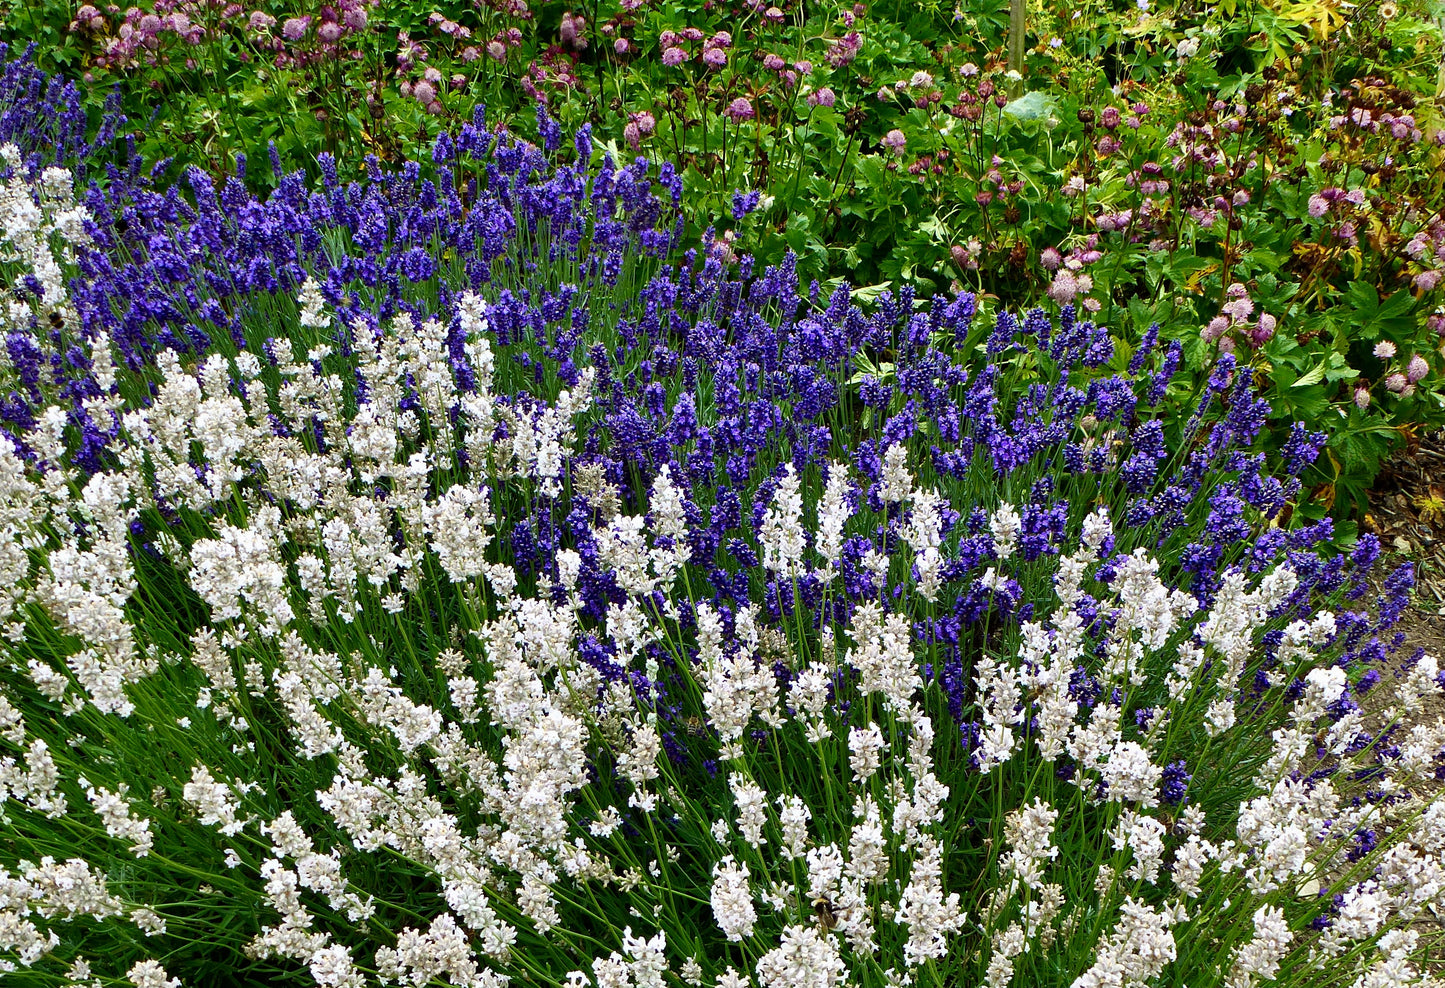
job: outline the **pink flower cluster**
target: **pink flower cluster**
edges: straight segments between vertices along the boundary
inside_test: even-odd
[[[1093,288],[1092,276],[1086,272],[1085,268],[1101,259],[1103,255],[1097,248],[1098,234],[1091,234],[1082,244],[1073,248],[1065,255],[1053,247],[1046,248],[1039,256],[1040,264],[1047,270],[1055,272],[1047,294],[1057,305],[1074,304],[1079,297],[1087,295]],[[1087,311],[1094,312],[1100,308],[1099,300],[1085,297],[1080,304]]]
[[[776,73],[779,79],[789,88],[796,86],[800,78],[806,77],[811,73],[813,66],[811,62],[804,60],[795,61],[790,66],[782,56],[775,53],[769,53],[763,57],[763,66],[766,70]]]
[[[1331,129],[1339,129],[1349,125],[1372,134],[1385,134],[1397,140],[1413,143],[1420,141],[1424,137],[1412,114],[1394,114],[1387,111],[1378,113],[1368,108],[1357,106],[1351,108],[1347,114],[1336,115],[1330,119]]]
[[[448,18],[439,12],[434,11],[428,18],[428,24],[434,27],[442,34],[458,40],[465,40],[470,38],[472,33],[470,29]]]
[[[614,55],[620,58],[635,52],[635,46],[632,40],[622,35],[623,31],[631,26],[631,20],[624,17],[616,17],[601,23],[600,32],[605,38],[611,39],[611,45]]]
[[[200,44],[206,32],[199,22],[201,12],[194,3],[158,0],[153,11],[132,7],[125,10],[120,23],[102,45],[102,53],[94,59],[95,68],[121,70],[169,63],[169,56],[162,51],[170,42],[186,48]],[[110,25],[105,13],[92,4],[83,4],[69,27],[72,32],[94,35],[105,35]],[[233,4],[224,8],[223,17],[233,19],[243,12],[241,5]],[[110,4],[105,11],[112,15],[119,13],[119,7]],[[191,60],[187,59],[187,67],[193,67]]]
[[[400,31],[397,36],[398,48],[396,58],[398,74],[414,76],[399,82],[398,89],[402,95],[416,100],[432,114],[439,114],[445,111],[441,96],[447,91],[465,90],[470,81],[467,75],[458,72],[446,73],[434,63],[443,61],[435,58],[428,47],[410,36],[408,31]],[[499,61],[505,60],[508,49],[522,45],[522,32],[515,27],[499,31],[483,48],[471,43],[472,30],[435,10],[428,18],[428,25],[438,33],[435,44],[464,64],[475,62],[485,53]],[[521,13],[527,14],[524,5]]]
[[[1338,203],[1352,205],[1357,207],[1365,205],[1365,193],[1360,189],[1346,191],[1339,188],[1330,187],[1310,196],[1307,207],[1309,215],[1313,218],[1321,218],[1330,212],[1332,206]]]
[[[546,89],[569,90],[582,90],[582,82],[576,71],[574,56],[557,46],[551,46],[529,65],[527,73],[520,80],[520,88],[531,100],[544,105],[548,102]]]
[[[624,128],[623,134],[629,145],[635,152],[639,149],[643,138],[652,134],[655,129],[656,121],[652,113],[645,111],[629,114],[628,122]]]
[[[486,45],[486,52],[489,57],[498,62],[505,62],[509,52],[522,46],[524,39],[521,29],[515,27],[511,27],[504,30],[498,31]],[[475,56],[468,58],[468,53],[476,50],[468,47],[461,53],[463,61],[469,62],[474,60]]]
[[[484,4],[478,2],[478,6],[485,6],[505,16],[523,20],[530,20],[532,16],[526,0],[485,0]]]
[[[1430,369],[1428,361],[1421,355],[1417,353],[1404,363],[1403,370],[1396,369],[1386,374],[1383,381],[1388,390],[1403,397],[1410,397],[1416,392],[1418,382],[1428,376]],[[1374,356],[1388,363],[1397,356],[1397,345],[1390,341],[1382,341],[1373,348]],[[1356,404],[1363,409],[1369,402],[1369,390],[1367,385],[1360,385],[1355,392]]]
[[[1412,282],[1414,287],[1423,292],[1433,291],[1440,286],[1445,275],[1445,220],[1436,216],[1427,227],[1416,232],[1404,248],[1405,255],[1420,268],[1413,276]],[[1445,320],[1441,320],[1437,330],[1445,337]]]
[[[679,33],[669,30],[663,31],[659,37],[659,45],[663,49],[662,62],[666,67],[674,67],[690,60],[691,56],[686,46],[704,40],[705,35],[700,29],[689,27]],[[708,68],[721,69],[727,64],[727,51],[733,44],[732,35],[726,31],[718,31],[704,42],[700,58]]]
[[[568,11],[563,14],[559,27],[559,40],[563,49],[570,52],[579,52],[586,49],[590,43],[587,37],[587,23],[585,18]]]
[[[978,205],[986,207],[995,203],[1002,203],[1010,197],[1017,195],[1025,188],[1023,179],[1007,180],[1000,169],[1006,163],[1002,157],[995,155],[991,159],[990,168],[985,172],[982,183],[992,187],[981,189],[974,197]]]
[[[862,38],[860,32],[852,31],[831,43],[826,56],[828,63],[835,68],[840,68],[849,64],[857,57],[862,45]]]
[[[369,24],[368,8],[374,7],[377,0],[335,0],[322,6],[316,14],[297,15],[281,22],[279,36],[272,33],[277,23],[276,18],[261,10],[252,10],[246,21],[246,31],[258,47],[273,54],[275,67],[303,67],[339,57],[358,59],[361,52],[345,43],[349,38],[366,30]]]
[[[824,87],[808,94],[807,101],[810,106],[832,108],[836,103],[836,95],[832,89],[828,87]]]
[[[1267,313],[1261,314],[1252,322],[1256,304],[1249,298],[1248,289],[1243,283],[1234,282],[1226,290],[1226,299],[1221,308],[1221,314],[1210,321],[1203,330],[1202,337],[1205,342],[1218,342],[1221,350],[1231,353],[1235,348],[1235,333],[1249,345],[1256,347],[1262,346],[1272,338],[1278,327],[1277,317]]]
[[[965,244],[955,244],[950,249],[950,257],[961,270],[977,270],[980,266],[980,257],[982,253],[982,241],[977,237],[973,237]],[[1059,255],[1054,251],[1055,257]]]

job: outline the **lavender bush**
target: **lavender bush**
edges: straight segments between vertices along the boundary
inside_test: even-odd
[[[117,146],[129,137],[122,138],[125,119],[118,111],[118,93],[108,102],[101,126],[94,133],[85,105],[85,94],[73,83],[60,76],[44,73],[33,61],[33,47],[13,57],[8,46],[0,42],[0,142],[16,146],[28,168],[52,165],[67,167],[81,180],[117,153]]]
[[[800,282],[791,261],[759,270],[719,237],[687,250],[675,221],[680,185],[667,166],[571,163],[557,126],[543,116],[541,149],[488,129],[483,117],[433,148],[434,180],[414,166],[354,184],[286,177],[266,200],[193,172],[187,192],[125,185],[76,194],[73,175],[4,150],[0,266],[21,291],[5,308],[0,730],[4,844],[0,854],[0,947],[9,978],[39,985],[271,984],[791,988],[922,985],[1427,984],[1429,942],[1417,927],[1445,892],[1445,806],[1432,793],[1445,730],[1416,716],[1442,685],[1434,657],[1405,654],[1391,629],[1410,593],[1409,569],[1381,575],[1372,539],[1339,552],[1328,520],[1298,523],[1291,512],[1323,437],[1298,426],[1277,456],[1257,449],[1269,410],[1230,353],[1197,389],[1183,383],[1180,348],[1150,331],[1121,359],[1114,337],[1070,308],[978,318],[976,297],[881,293],[869,306]]]
[[[1044,5],[1029,17],[1021,65],[1007,58],[1003,11],[996,3],[899,4],[620,0],[577,8],[512,0],[427,5],[271,0],[249,4],[157,0],[132,6],[29,0],[9,19],[0,0],[0,38],[45,38],[44,63],[80,76],[94,102],[109,96],[146,123],[141,147],[224,180],[237,150],[259,159],[272,141],[289,167],[317,168],[321,148],[343,180],[359,177],[368,152],[395,168],[486,104],[492,121],[537,138],[530,121],[538,105],[573,127],[592,123],[594,153],[667,155],[681,173],[691,234],[716,224],[735,247],[771,264],[794,252],[804,275],[932,293],[971,290],[1010,309],[1073,304],[1129,339],[1156,323],[1185,345],[1185,367],[1202,383],[1220,350],[1235,350],[1272,406],[1269,443],[1282,445],[1295,421],[1329,435],[1329,448],[1304,477],[1314,518],[1332,510],[1345,528],[1367,509],[1367,493],[1385,458],[1414,427],[1445,424],[1440,351],[1445,338],[1445,219],[1437,176],[1445,165],[1441,16],[1434,2],[1361,2],[1344,22],[1336,5],[1305,1]],[[269,186],[272,170],[251,168],[249,181]]]

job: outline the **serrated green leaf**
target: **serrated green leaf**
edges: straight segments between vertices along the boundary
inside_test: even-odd
[[[1373,286],[1366,282],[1360,281],[1352,281],[1344,293],[1344,300],[1363,317],[1372,318],[1378,313],[1379,305],[1378,294]]]
[[[1409,313],[1414,306],[1415,300],[1407,290],[1402,289],[1393,294],[1378,307],[1375,317],[1382,320],[1398,318]]]

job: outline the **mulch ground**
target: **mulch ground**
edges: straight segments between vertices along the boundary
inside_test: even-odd
[[[1389,457],[1370,494],[1368,511],[1361,521],[1361,530],[1376,533],[1394,563],[1409,561],[1415,565],[1416,585],[1413,606],[1405,612],[1396,628],[1406,635],[1406,646],[1395,653],[1398,660],[1405,661],[1420,647],[1445,662],[1445,431],[1415,436]],[[1427,966],[1433,974],[1445,973],[1445,918],[1439,913],[1422,917],[1416,928],[1433,943],[1436,962]],[[1413,717],[1417,721],[1433,722],[1445,714],[1445,699],[1433,698]]]
[[[1378,534],[1385,549],[1415,564],[1417,581],[1415,606],[1418,612],[1445,616],[1445,431],[1414,437],[1395,452],[1385,464],[1370,495],[1368,512],[1361,521],[1361,530]],[[1445,649],[1441,649],[1441,626],[1434,628],[1434,650],[1445,659]],[[1427,637],[1432,633],[1430,625],[1424,624],[1418,630]],[[1428,649],[1431,642],[1421,641]]]

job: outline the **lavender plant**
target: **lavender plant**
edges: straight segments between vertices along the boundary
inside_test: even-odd
[[[45,73],[33,62],[34,46],[12,57],[9,46],[0,41],[0,143],[15,146],[29,169],[51,164],[69,169],[79,180],[104,175],[105,165],[119,165],[120,147],[132,143],[124,131],[126,120],[120,113],[118,93],[107,102],[99,128],[92,128],[85,104],[85,95],[78,86],[61,76]]]
[[[0,37],[48,37],[45,63],[82,76],[95,101],[118,85],[128,112],[147,121],[141,147],[225,179],[237,149],[259,159],[273,141],[288,165],[312,168],[323,147],[343,179],[359,177],[368,150],[393,167],[486,103],[493,121],[527,131],[536,105],[572,126],[593,123],[595,152],[666,154],[682,173],[692,233],[711,225],[768,264],[793,251],[805,275],[912,286],[922,294],[967,288],[1010,308],[1071,302],[1132,336],[1156,322],[1185,344],[1186,367],[1202,380],[1220,348],[1238,348],[1274,408],[1271,443],[1282,445],[1296,420],[1330,435],[1329,451],[1308,474],[1313,513],[1360,517],[1381,462],[1414,426],[1440,424],[1445,236],[1437,177],[1445,160],[1437,87],[1441,39],[1430,4],[1363,2],[1343,25],[1330,3],[1062,4],[1036,11],[1021,72],[1005,57],[1003,22],[988,4],[603,3],[575,10],[514,0],[429,5],[334,2],[83,4],[28,2],[8,20],[0,0]],[[730,211],[735,189],[757,192],[753,209]],[[270,170],[251,169],[251,181],[269,184]]]
[[[1068,308],[978,319],[977,298],[882,293],[868,309],[799,281],[791,260],[760,271],[718,238],[684,251],[674,219],[680,188],[667,166],[555,163],[564,142],[545,116],[543,149],[488,130],[482,118],[434,147],[435,181],[415,167],[348,185],[289,177],[265,200],[193,172],[190,190],[65,190],[70,177],[6,152],[7,275],[70,272],[62,328],[49,333],[49,288],[8,308],[0,615],[4,623],[0,939],[9,976],[33,984],[175,986],[223,976],[237,983],[668,986],[1208,985],[1430,983],[1418,920],[1440,901],[1445,807],[1432,793],[1445,729],[1415,716],[1442,684],[1434,657],[1404,655],[1391,629],[1409,594],[1409,569],[1389,575],[1373,601],[1379,545],[1336,551],[1329,520],[1291,525],[1298,478],[1324,439],[1299,427],[1277,457],[1256,450],[1269,410],[1230,353],[1196,389],[1180,375],[1181,348],[1150,332],[1121,359],[1114,337]]]

